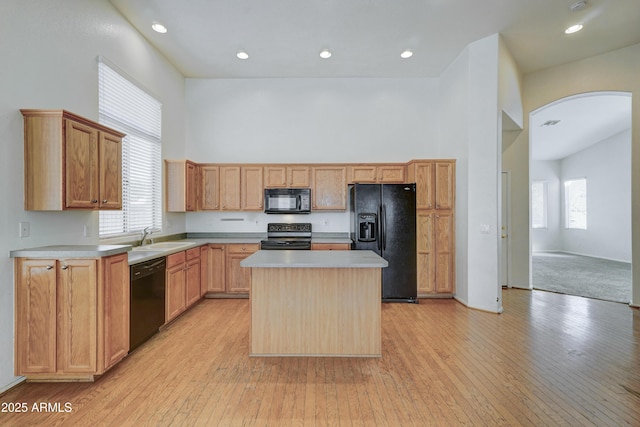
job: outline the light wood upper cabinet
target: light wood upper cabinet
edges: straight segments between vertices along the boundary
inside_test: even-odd
[[[453,209],[455,198],[455,188],[454,184],[455,180],[455,163],[451,162],[441,162],[435,162],[435,209]]]
[[[25,183],[25,210],[103,209],[122,209],[122,190],[121,179],[122,173],[121,140],[126,135],[64,110],[23,110],[24,121]]]
[[[406,168],[404,164],[383,164],[381,165],[353,165],[348,167],[349,179],[349,183],[405,183],[405,170]]]
[[[32,380],[91,380],[94,375],[103,373],[126,355],[129,348],[129,270],[126,253],[100,259],[33,259],[17,258],[15,262],[16,294],[16,328],[15,369],[16,375],[23,375]]]
[[[264,167],[264,172],[265,188],[308,188],[310,185],[310,168],[305,165],[269,165]]]
[[[100,166],[100,180],[99,178],[100,189],[99,193],[101,197],[100,204],[100,209],[122,209],[122,139],[106,133],[99,133],[99,144],[100,152],[99,156]]]
[[[312,167],[312,209],[317,210],[345,210],[347,201],[346,196],[347,191],[346,172],[346,166],[332,166],[316,166]]]
[[[169,212],[185,212],[197,210],[198,201],[197,198],[199,185],[198,182],[198,169],[196,164],[187,160],[165,160],[166,190],[166,210]]]
[[[220,174],[219,167],[214,165],[204,165],[200,165],[200,204],[199,208],[202,210],[220,210]]]
[[[437,160],[435,161],[415,161],[410,163],[408,169],[408,182],[416,182],[416,203],[417,209],[441,209],[446,210],[453,209],[455,202],[455,160]]]
[[[241,207],[241,166],[220,166],[220,210],[240,211]]]
[[[262,166],[241,166],[241,210],[255,210],[259,211],[263,210],[263,201],[264,195],[263,188],[263,170]]]

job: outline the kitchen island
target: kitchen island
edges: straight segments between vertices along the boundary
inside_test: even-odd
[[[371,251],[326,251],[260,250],[242,261],[240,265],[251,269],[251,286],[250,290],[251,312],[250,356],[340,356],[381,357],[381,268],[387,267],[387,261]]]

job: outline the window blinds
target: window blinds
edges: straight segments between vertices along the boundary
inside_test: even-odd
[[[160,230],[162,225],[161,176],[161,104],[155,99],[100,59],[99,64],[99,122],[126,134],[122,145],[123,177],[123,211],[100,211],[99,237],[113,237],[125,234],[136,233],[149,226],[156,230]]]

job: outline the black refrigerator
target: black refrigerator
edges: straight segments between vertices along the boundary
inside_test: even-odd
[[[382,302],[408,302],[417,303],[416,217],[416,185],[412,184],[355,184],[350,187],[351,235],[353,250],[372,250],[388,261],[388,268],[382,268]]]

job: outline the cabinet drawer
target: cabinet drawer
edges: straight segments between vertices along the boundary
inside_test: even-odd
[[[245,253],[251,253],[255,252],[260,249],[259,248],[259,244],[231,244],[227,245],[229,253],[230,252],[231,252],[238,253],[236,252]]]
[[[169,269],[174,266],[184,263],[186,261],[186,257],[185,250],[181,252],[175,253],[168,256],[167,255],[166,262],[166,268]]]
[[[187,250],[186,253],[186,260],[192,260],[192,259],[200,257],[200,253],[201,249],[200,247],[195,247],[197,248],[192,248]]]
[[[342,244],[336,243],[314,243],[310,246],[312,250],[349,250],[351,249],[351,245],[346,243]]]

